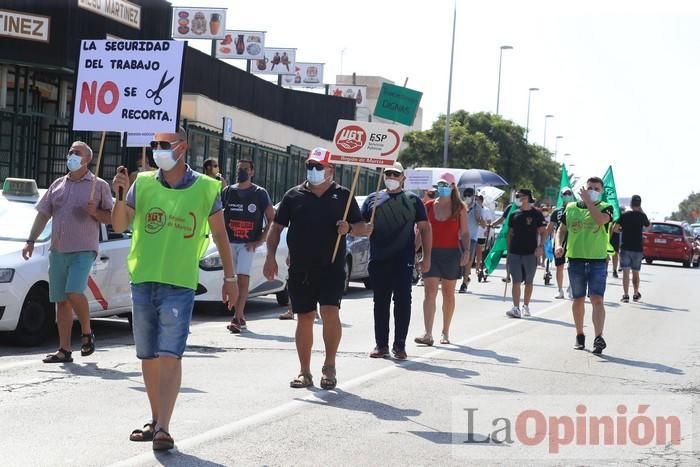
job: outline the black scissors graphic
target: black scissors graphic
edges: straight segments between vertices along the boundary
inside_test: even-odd
[[[160,96],[161,91],[171,83],[174,79],[174,76],[166,80],[167,74],[167,69],[161,79],[159,86],[156,90],[151,89],[147,90],[146,95],[147,98],[153,98],[153,100],[156,105],[160,105],[162,103],[162,99]]]

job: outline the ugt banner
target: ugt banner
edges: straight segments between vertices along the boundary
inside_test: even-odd
[[[185,43],[176,41],[82,40],[78,71],[75,89],[73,120],[73,130],[132,132],[141,133],[172,132],[178,128],[181,94],[181,76]]]

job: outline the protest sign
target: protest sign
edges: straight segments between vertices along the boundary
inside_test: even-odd
[[[80,49],[79,65],[75,89],[73,120],[72,130],[101,131],[122,131],[139,133],[174,132],[178,128],[181,94],[181,77],[185,43],[177,41],[105,40],[83,40]]]
[[[411,169],[405,170],[404,174],[406,178],[404,184],[404,188],[407,190],[428,190],[433,188],[433,173],[429,170],[416,170]]]
[[[383,168],[392,166],[398,156],[403,134],[403,128],[397,125],[364,122],[349,120],[339,120],[337,125],[333,142],[330,149],[331,153],[330,162],[337,164],[353,165],[374,168]]]

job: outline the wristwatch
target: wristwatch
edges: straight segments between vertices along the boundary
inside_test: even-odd
[[[36,242],[33,240],[28,240],[30,239],[26,240],[26,244],[33,244]]]
[[[231,277],[224,277],[224,282],[233,283],[237,282],[237,276],[235,275]]]

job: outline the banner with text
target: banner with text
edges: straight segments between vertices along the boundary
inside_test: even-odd
[[[407,190],[428,190],[433,188],[433,172],[429,170],[421,170],[409,169],[404,172],[405,177],[404,188]]]
[[[403,134],[403,129],[397,125],[393,125],[346,120],[339,120],[336,129],[331,150],[331,162],[336,164],[355,165],[373,168],[379,168],[392,166],[398,156]]]
[[[180,86],[185,43],[177,41],[134,41],[82,40],[75,92],[73,119],[73,130],[102,131],[124,131],[137,133],[177,131],[181,97]]]

